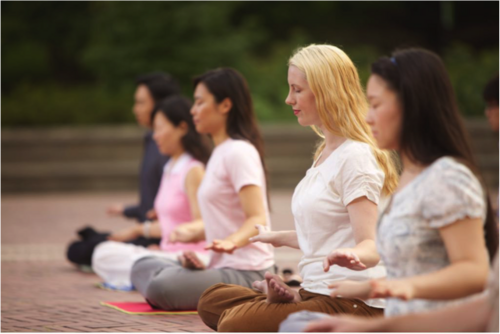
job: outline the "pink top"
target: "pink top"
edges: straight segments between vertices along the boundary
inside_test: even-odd
[[[192,218],[189,201],[185,188],[185,180],[186,176],[191,169],[196,166],[203,166],[201,162],[197,161],[185,152],[177,161],[169,160],[165,166],[160,186],[155,201],[154,205],[162,231],[162,237],[160,247],[163,251],[175,252],[179,251],[190,250],[200,252],[206,252],[204,249],[205,241],[194,243],[183,243],[177,242],[173,243],[169,242],[169,234],[178,226],[183,223],[192,222]]]
[[[246,219],[238,194],[242,187],[249,185],[256,185],[261,188],[266,211],[267,223],[270,227],[270,220],[266,192],[265,175],[258,152],[254,146],[243,140],[227,139],[215,148],[206,167],[206,173],[198,191],[198,200],[205,227],[207,244],[216,239],[223,239],[237,231],[242,226]],[[274,263],[274,256],[272,246],[264,243],[252,243],[247,246],[236,250],[231,254],[210,251],[210,259],[209,268],[230,268],[242,270],[262,270],[271,267]]]

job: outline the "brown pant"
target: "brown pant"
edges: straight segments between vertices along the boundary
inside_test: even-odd
[[[209,287],[201,296],[198,306],[198,313],[206,325],[219,332],[277,332],[280,324],[289,314],[303,310],[319,312],[330,314],[350,314],[364,316],[383,316],[383,309],[373,308],[358,300],[345,298],[333,298],[324,295],[308,292],[303,289],[299,291],[302,301],[297,303],[266,303],[267,295],[252,289],[236,285],[220,283]]]

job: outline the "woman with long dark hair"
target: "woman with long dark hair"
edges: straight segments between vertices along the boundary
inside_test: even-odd
[[[404,49],[393,53],[392,57],[383,57],[372,64],[372,74],[368,82],[367,91],[370,108],[366,119],[381,149],[397,150],[401,157],[403,169],[398,187],[380,216],[377,229],[377,249],[387,269],[387,279],[364,282],[341,282],[332,285],[332,297],[338,296],[356,298],[387,298],[385,315],[389,317],[432,310],[463,302],[467,296],[482,292],[488,275],[488,255],[492,260],[498,246],[498,232],[485,188],[481,184],[481,180],[459,112],[452,86],[444,65],[438,55],[424,49]],[[287,320],[288,325],[282,324],[284,331],[288,330],[295,317],[308,318],[297,313]]]
[[[170,160],[165,166],[159,190],[155,200],[154,207],[159,221],[153,222],[137,223],[133,226],[122,231],[113,234],[109,237],[110,241],[104,242],[97,246],[92,257],[92,268],[103,279],[108,287],[119,289],[131,289],[130,275],[133,263],[138,259],[147,256],[152,256],[164,258],[174,261],[184,261],[183,253],[187,251],[192,252],[206,263],[208,259],[204,246],[203,224],[196,195],[204,173],[204,167],[209,157],[210,151],[205,138],[196,132],[190,113],[191,102],[182,96],[175,96],[166,99],[158,105],[153,118],[154,133],[153,137],[161,153],[170,156]],[[159,249],[155,250],[122,242],[139,236],[161,238]]]
[[[193,252],[184,253],[184,266],[175,261],[150,257],[141,259],[134,264],[131,278],[133,283],[145,298],[154,306],[169,310],[173,309],[184,310],[197,308],[198,300],[205,289],[217,283],[229,283],[250,287],[252,282],[263,279],[265,272],[271,270],[274,264],[272,246],[263,244],[251,244],[248,239],[258,233],[254,226],[270,226],[269,212],[266,191],[266,175],[263,154],[262,138],[257,127],[250,92],[245,79],[235,70],[227,67],[209,71],[194,80],[195,91],[194,96],[195,102],[191,111],[197,132],[210,135],[214,143],[215,147],[208,163],[205,176],[198,192],[198,200],[205,227],[206,249],[210,250],[210,262],[205,266]]]

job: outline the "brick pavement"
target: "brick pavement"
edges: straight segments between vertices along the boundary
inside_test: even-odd
[[[128,315],[100,305],[100,301],[142,301],[142,297],[136,292],[115,292],[98,289],[93,285],[99,281],[97,276],[80,272],[65,260],[64,254],[67,244],[73,237],[76,230],[82,226],[89,224],[105,230],[117,230],[128,225],[126,220],[118,218],[108,218],[104,213],[108,204],[116,201],[129,203],[135,201],[134,193],[130,192],[96,193],[2,195],[2,267],[1,282],[2,296],[1,305],[2,317],[1,330],[6,332],[211,332],[196,315],[162,315],[140,316]],[[290,203],[291,191],[278,191],[271,194],[274,212],[272,216],[275,229],[287,229],[294,225],[289,207]],[[301,252],[277,249],[276,255],[278,266],[295,268]]]

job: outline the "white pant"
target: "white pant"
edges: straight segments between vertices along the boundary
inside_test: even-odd
[[[131,270],[134,263],[141,258],[148,256],[155,256],[172,260],[177,261],[179,256],[183,253],[182,251],[176,252],[169,252],[158,250],[150,250],[144,247],[120,242],[111,241],[107,241],[99,244],[94,250],[92,258],[92,270],[107,283],[119,288],[129,288],[132,284],[130,278]],[[204,254],[195,252],[199,259],[207,266],[209,259],[208,254]]]

